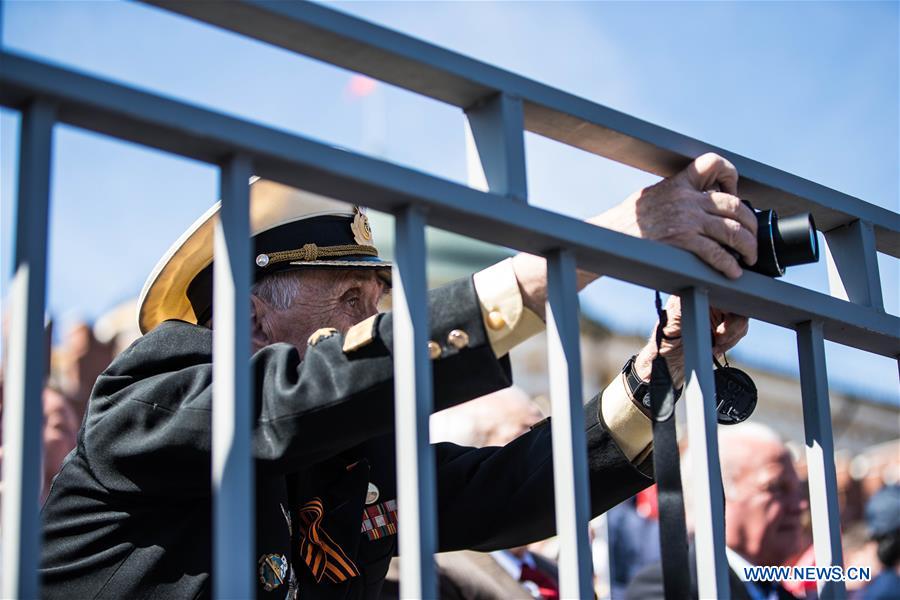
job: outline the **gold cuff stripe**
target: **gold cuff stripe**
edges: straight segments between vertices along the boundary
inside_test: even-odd
[[[629,461],[639,463],[641,457],[646,456],[647,447],[652,447],[652,427],[651,420],[639,409],[635,405],[628,390],[624,374],[619,373],[602,393],[601,404],[601,413],[605,424],[612,438]]]
[[[265,254],[268,259],[264,266],[287,261],[297,261],[312,262],[322,258],[329,258],[361,255],[378,257],[378,252],[374,246],[349,244],[321,247],[311,243],[305,245],[299,249],[275,252]]]

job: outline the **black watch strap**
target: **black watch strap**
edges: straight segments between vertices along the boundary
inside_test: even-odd
[[[635,368],[635,362],[638,355],[633,355],[625,365],[622,372],[625,377],[627,387],[635,406],[641,410],[649,419],[652,415],[650,391],[650,384],[639,377]],[[674,390],[675,400],[679,399],[682,392],[682,388],[678,388]]]
[[[637,355],[633,355],[623,368],[623,372],[628,390],[635,405],[649,418],[651,416],[650,391],[649,383],[642,380],[635,371],[635,363]]]

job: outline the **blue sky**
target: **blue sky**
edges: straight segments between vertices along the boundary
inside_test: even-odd
[[[900,5],[895,2],[623,3],[504,2],[488,3],[363,2],[334,4],[337,8],[464,53],[772,165],[896,211],[900,210],[898,96]],[[395,161],[448,179],[466,180],[462,112],[385,85],[363,101],[346,93],[349,73],[136,3],[6,1],[3,5],[3,44],[9,49]],[[91,318],[138,292],[148,271],[172,240],[216,199],[216,171],[212,167],[61,126],[55,135],[48,309],[63,323],[77,317]],[[528,133],[527,150],[531,203],[580,217],[598,213],[656,178]],[[828,344],[831,386],[897,402],[897,373],[895,361]],[[606,279],[582,294],[582,309],[623,332],[646,331],[653,318],[651,291]],[[18,120],[14,112],[0,110],[0,264],[4,288],[9,276]],[[736,357],[786,372],[797,371],[793,333],[756,322]],[[898,261],[879,257],[887,310],[898,314]],[[793,269],[787,280],[822,291],[828,290],[824,263]]]

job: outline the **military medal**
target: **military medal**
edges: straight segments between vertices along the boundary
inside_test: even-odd
[[[299,596],[299,584],[296,573],[295,569],[291,567],[289,571],[288,592],[285,600],[296,600]]]
[[[279,587],[285,580],[288,574],[288,562],[285,556],[280,554],[265,554],[260,557],[258,569],[259,580],[265,591],[269,592]]]
[[[368,505],[374,504],[378,500],[380,493],[378,487],[373,484],[374,483],[369,482],[366,496],[365,500],[365,504]]]
[[[289,536],[293,536],[292,527],[292,523],[290,515],[288,511],[283,504],[279,504],[286,522],[288,530]]]
[[[383,538],[390,535],[396,535],[397,531],[397,505],[396,500],[389,500],[381,503],[366,506],[363,511],[361,532],[371,541]]]

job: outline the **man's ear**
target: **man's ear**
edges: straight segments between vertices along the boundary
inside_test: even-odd
[[[251,342],[254,350],[262,348],[272,343],[265,324],[268,318],[271,307],[259,298],[251,294],[250,296],[251,304]]]

